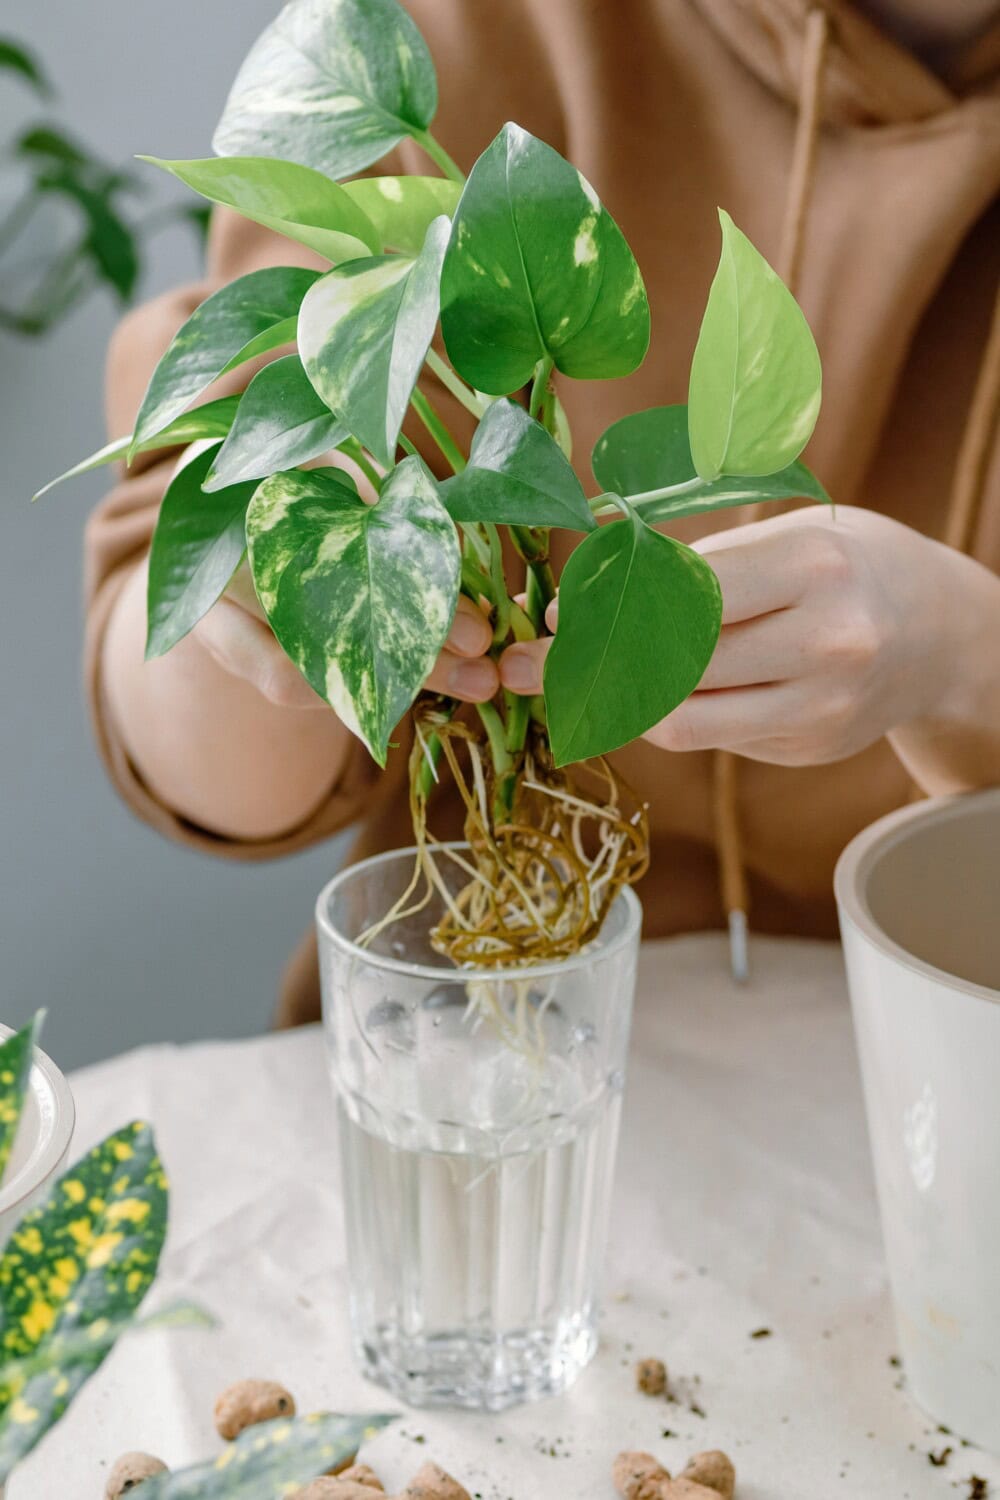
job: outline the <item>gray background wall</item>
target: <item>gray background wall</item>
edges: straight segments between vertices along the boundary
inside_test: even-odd
[[[292,859],[247,869],[178,850],[135,821],[111,792],[92,747],[79,689],[80,537],[83,518],[108,481],[91,475],[31,508],[29,498],[38,483],[102,444],[102,368],[105,345],[118,314],[109,296],[101,291],[43,340],[0,338],[0,1019],[15,1025],[41,1005],[49,1009],[44,1045],[64,1068],[92,1061],[145,1041],[250,1033],[266,1026],[283,960],[310,918],[314,894],[336,866],[339,849],[329,846]],[[253,38],[278,9],[278,1],[173,0],[169,7],[133,0],[3,0],[0,31],[39,52],[60,94],[55,113],[108,160],[122,161],[139,151],[174,157],[209,155],[211,132],[236,66]],[[179,228],[165,232],[150,246],[143,298],[199,273],[194,236]],[[27,92],[0,74],[0,143],[41,111]],[[151,204],[180,196],[181,187],[149,169]]]

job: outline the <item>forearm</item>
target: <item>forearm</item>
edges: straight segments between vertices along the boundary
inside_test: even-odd
[[[281,837],[304,822],[329,793],[347,765],[351,736],[332,712],[282,706],[268,700],[254,686],[224,670],[192,634],[159,660],[144,662],[146,564],[131,574],[112,611],[102,649],[101,669],[106,703],[132,762],[153,794],[177,813],[200,827],[230,839],[256,841]]]

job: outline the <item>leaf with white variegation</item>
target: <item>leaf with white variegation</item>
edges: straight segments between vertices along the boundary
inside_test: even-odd
[[[815,426],[821,403],[821,365],[811,330],[792,294],[726,212],[718,210],[723,235],[720,262],[712,284],[691,366],[688,407],[690,448],[697,474],[710,481],[724,474],[746,476],[774,474],[799,457]]]
[[[382,176],[360,179],[342,184],[344,193],[351,197],[374,225],[380,248],[388,248],[416,255],[422,246],[431,222],[440,215],[453,216],[462,192],[461,186],[447,178],[420,176]]]
[[[589,531],[596,525],[578,478],[554,438],[517,403],[504,398],[492,403],[482,418],[473,439],[466,470],[440,485],[445,505],[454,521],[552,527]]]
[[[396,0],[291,0],[255,43],[239,71],[213,139],[213,148],[221,156],[265,155],[297,161],[338,178],[357,173],[381,158],[407,135],[418,135],[428,127],[437,108],[437,86],[433,62],[417,27]]]
[[[229,157],[188,160],[167,160],[144,155],[140,159],[165,170],[210,201],[233,208],[247,218],[304,245],[335,264],[379,251],[382,247],[375,228],[356,200],[327,176],[299,163],[264,157]]]
[[[641,736],[679,705],[696,688],[713,653],[721,625],[722,597],[714,572],[696,552],[648,527],[632,510],[623,521],[606,524],[588,536],[572,554],[560,578],[558,628],[544,668],[544,693],[553,755],[558,766],[609,752]]]
[[[343,419],[350,432],[386,466],[391,465],[408,405],[432,339],[438,316],[441,267],[449,235],[450,221],[442,215],[431,223],[418,258],[390,254],[352,261],[324,275],[304,297],[298,321],[298,349],[309,380],[326,405]]]
[[[474,165],[457,208],[442,278],[442,327],[448,353],[456,370],[479,391],[506,395],[528,383],[538,360],[547,355],[559,370],[577,379],[612,378],[629,374],[643,360],[649,340],[649,308],[641,274],[623,235],[589,183],[557,151],[509,122]]]
[[[592,468],[598,483],[605,491],[628,496],[648,524],[745,504],[800,498],[832,503],[823,486],[805,465],[797,460],[775,474],[745,478],[724,477],[711,481],[698,479],[690,453],[687,406],[675,405],[652,408],[620,419],[606,430],[593,449]],[[680,494],[644,499],[646,493],[674,485],[692,486]]]
[[[296,267],[267,267],[238,278],[208,297],[183,324],[154,370],[137,418],[129,458],[144,444],[158,435],[216,378],[252,358],[294,340],[297,315],[303,298],[320,273]]]
[[[337,447],[349,435],[345,424],[333,414],[317,394],[306,375],[298,355],[288,355],[265,365],[248,385],[233,424],[212,465],[203,488],[207,493],[304,464]]]
[[[433,480],[419,459],[409,458],[388,474],[376,505],[368,505],[330,469],[278,473],[260,484],[248,510],[246,528],[250,561],[258,596],[278,641],[312,687],[331,704],[345,724],[364,741],[379,764],[384,766],[391,732],[415,700],[448,635],[457,602],[461,567],[458,537]]]

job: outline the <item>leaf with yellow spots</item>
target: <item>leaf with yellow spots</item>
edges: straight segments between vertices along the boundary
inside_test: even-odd
[[[27,1025],[0,1045],[0,1180],[6,1170],[13,1148],[27,1091],[34,1050],[42,1018],[40,1013]]]

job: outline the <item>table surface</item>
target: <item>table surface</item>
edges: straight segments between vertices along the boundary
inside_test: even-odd
[[[968,1494],[968,1476],[982,1475],[998,1493],[1000,1462],[943,1435],[911,1404],[898,1368],[841,956],[836,944],[757,939],[750,986],[733,986],[721,937],[700,935],[646,945],[642,957],[608,1262],[601,1351],[570,1393],[496,1416],[408,1411],[366,1451],[391,1493],[431,1456],[484,1500],[613,1500],[610,1463],[619,1448],[651,1449],[675,1472],[693,1451],[721,1446],[737,1464],[739,1500],[930,1500]],[[335,1126],[321,1033],[310,1029],[245,1041],[142,1049],[72,1076],[78,1112],[75,1155],[132,1116],[153,1120],[172,1183],[171,1234],[151,1306],[185,1296],[213,1310],[222,1326],[214,1331],[155,1332],[123,1342],[11,1484],[8,1500],[98,1500],[110,1462],[124,1449],[145,1448],[177,1467],[219,1451],[210,1416],[217,1392],[251,1373],[283,1380],[301,1409],[397,1409],[354,1371],[350,1355]],[[645,1355],[666,1360],[677,1397],[671,1402],[638,1394],[630,1366]],[[956,1449],[941,1468],[928,1458],[950,1443]]]

